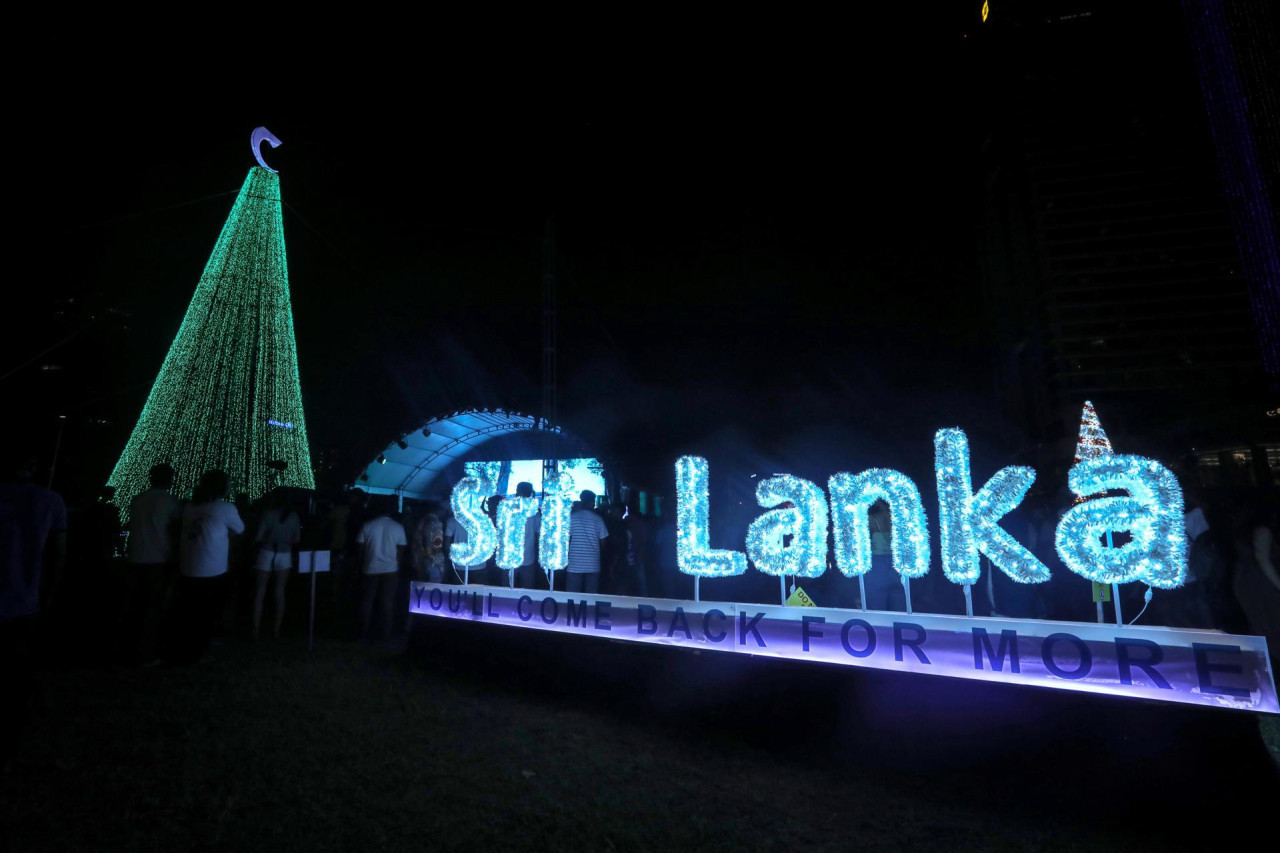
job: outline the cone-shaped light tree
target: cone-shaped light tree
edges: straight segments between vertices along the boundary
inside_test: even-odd
[[[1090,401],[1085,401],[1083,409],[1074,461],[1076,463],[1086,460],[1113,454],[1113,449],[1109,439],[1101,424],[1093,405]],[[1074,504],[1079,504],[1101,495],[1079,496],[1075,499]]]
[[[117,489],[116,501],[125,516],[132,498],[147,488],[150,467],[166,462],[175,468],[174,494],[186,498],[205,470],[224,469],[231,477],[232,493],[246,492],[253,500],[277,485],[314,488],[301,395],[289,291],[278,175],[257,165],[250,170],[201,277],[181,325],[153,385],[139,419],[108,482]]]
[[[1093,405],[1090,401],[1085,401],[1081,421],[1075,457],[1077,463],[1086,459],[1112,455],[1113,451],[1112,446],[1101,424]]]

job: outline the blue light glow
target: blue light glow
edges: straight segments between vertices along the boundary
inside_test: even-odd
[[[544,571],[557,571],[565,569],[568,562],[570,518],[575,497],[572,478],[562,472],[558,472],[546,482],[541,508],[541,520],[539,540],[539,561]]]
[[[502,465],[502,461],[470,461],[463,464],[467,476],[483,481],[486,485],[485,498],[497,494],[497,485],[500,479]]]
[[[824,573],[826,566],[828,519],[826,496],[820,487],[808,480],[784,474],[780,474],[758,481],[756,489],[757,502],[763,507],[777,507],[762,514],[751,523],[746,538],[746,554],[758,570],[776,576],[817,577]],[[786,536],[793,537],[790,545],[783,544]],[[778,506],[788,503],[792,506]]]
[[[602,464],[596,458],[587,458],[558,459],[557,470],[569,476],[572,482],[570,488],[574,495],[588,489],[600,496],[607,493]],[[509,495],[514,495],[519,482],[530,482],[536,494],[544,491],[542,481],[544,462],[540,459],[510,459],[505,492]],[[488,462],[479,464],[490,465],[499,465],[503,463]]]
[[[496,562],[500,568],[508,570],[519,568],[523,563],[526,534],[526,520],[538,512],[539,500],[532,497],[507,496],[500,502],[497,513],[499,540]]]
[[[1099,583],[1144,582],[1153,587],[1169,589],[1181,586],[1186,577],[1187,546],[1183,523],[1183,496],[1175,475],[1155,460],[1137,456],[1115,455],[1082,460],[1072,467],[1068,475],[1070,489],[1082,498],[1115,490],[1126,490],[1129,496],[1097,497],[1068,509],[1058,524],[1055,542],[1060,557],[1070,570]],[[1120,547],[1105,547],[1103,537],[1109,532],[1128,532],[1133,539]]]
[[[450,558],[456,565],[476,566],[484,563],[493,555],[498,543],[497,533],[484,508],[485,500],[492,494],[491,483],[475,477],[465,477],[457,483],[452,492],[450,502],[454,515],[467,532],[468,538],[465,543],[453,542],[450,547]]]
[[[709,529],[708,464],[704,458],[692,456],[679,457],[676,464],[677,532],[677,564],[682,573],[704,577],[719,577],[745,574],[747,566],[746,554],[738,551],[710,549]]]
[[[1050,570],[999,525],[997,521],[1020,503],[1035,479],[1035,469],[1013,466],[1000,469],[976,494],[972,490],[969,451],[966,434],[959,428],[938,430],[935,437],[935,468],[939,503],[941,560],[946,577],[957,584],[974,584],[980,577],[980,554],[985,556],[1011,579],[1024,583],[1037,583],[1049,580]]]
[[[829,484],[836,563],[842,573],[850,577],[867,574],[872,567],[869,515],[870,507],[880,499],[887,503],[890,509],[892,562],[896,571],[904,577],[916,578],[928,574],[930,559],[930,547],[926,515],[918,489],[906,475],[890,469],[870,469],[859,474],[839,473],[830,477]]]

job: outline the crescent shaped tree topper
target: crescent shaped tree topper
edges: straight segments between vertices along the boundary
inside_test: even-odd
[[[265,127],[258,127],[253,132],[251,138],[251,147],[255,158],[261,167],[273,173],[277,173],[277,171],[269,166],[262,157],[261,148],[261,144],[265,141],[274,149],[280,145],[281,141]]]

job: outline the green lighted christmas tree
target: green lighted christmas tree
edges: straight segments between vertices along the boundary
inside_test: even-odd
[[[314,488],[301,395],[289,292],[278,175],[255,165],[248,174],[198,284],[193,297],[128,442],[108,481],[116,490],[116,502],[126,516],[131,499],[147,488],[150,467],[167,461],[176,471],[174,494],[186,498],[205,470],[221,468],[230,474],[233,492],[245,492],[254,500],[276,485]]]

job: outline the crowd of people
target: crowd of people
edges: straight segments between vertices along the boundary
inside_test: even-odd
[[[349,490],[327,508],[311,494],[279,490],[252,504],[243,493],[230,502],[227,472],[205,471],[188,501],[173,494],[174,469],[163,463],[150,471],[150,487],[131,501],[124,530],[109,487],[90,504],[69,512],[58,493],[34,484],[35,460],[19,458],[7,466],[0,487],[0,543],[6,560],[0,594],[0,642],[6,681],[19,697],[30,680],[37,627],[50,619],[94,632],[95,648],[107,649],[114,662],[139,666],[200,662],[217,633],[240,629],[252,639],[285,632],[287,590],[301,548],[329,551],[331,571],[325,577],[329,634],[384,640],[405,626],[410,580],[684,599],[691,597],[691,579],[677,570],[674,519],[642,515],[624,502],[601,505],[595,493],[583,490],[571,513],[568,566],[551,574],[539,566],[540,515],[527,518],[521,566],[503,570],[493,559],[467,566],[449,559],[451,546],[467,542],[467,529],[441,505]],[[1122,586],[1124,621],[1143,615],[1142,623],[1249,633],[1266,637],[1274,655],[1280,651],[1280,516],[1268,492],[1228,492],[1205,498],[1192,487],[1187,494],[1188,577],[1183,588],[1157,591],[1148,605],[1139,584]],[[982,581],[971,591],[974,614],[1090,622],[1096,616],[1088,582],[1063,568],[1053,545],[1056,523],[1071,501],[1032,497],[1001,523],[1052,570],[1050,583],[1019,585],[985,564]],[[796,579],[819,606],[863,607],[901,611],[909,605],[890,558],[893,532],[888,506],[877,504],[870,512],[872,570],[860,584],[831,568],[820,578]],[[777,602],[777,581],[753,572],[716,581],[715,597],[724,600]],[[933,572],[912,584],[912,607],[924,612],[957,612],[957,588]],[[518,483],[516,497],[534,497],[532,483]],[[488,499],[486,509],[495,521],[502,496]]]

